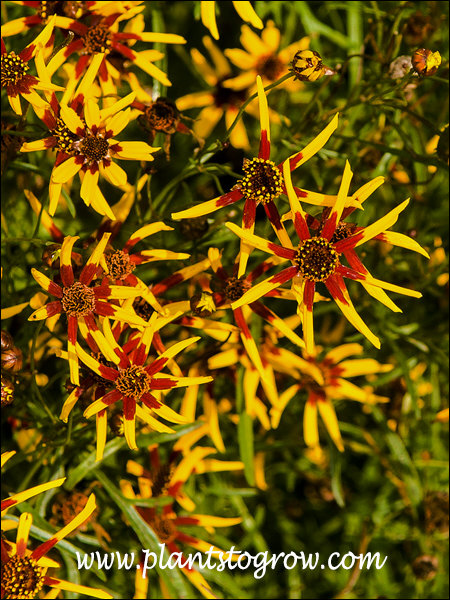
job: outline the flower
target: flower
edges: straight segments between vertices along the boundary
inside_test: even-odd
[[[359,281],[371,295],[395,312],[401,311],[385,293],[384,289],[417,298],[421,297],[422,293],[373,278],[357,256],[355,248],[369,240],[379,236],[385,241],[416,251],[428,257],[427,253],[412,239],[399,233],[385,231],[397,221],[398,216],[406,207],[409,201],[405,201],[386,215],[369,226],[358,228],[341,220],[352,176],[349,165],[347,161],[335,204],[322,224],[318,235],[311,236],[307,223],[307,216],[302,207],[292,185],[290,173],[290,163],[286,161],[283,167],[284,178],[291,207],[291,213],[299,240],[299,244],[295,250],[291,243],[280,246],[248,232],[231,223],[225,225],[243,240],[254,247],[289,261],[291,265],[272,277],[259,283],[232,304],[232,309],[254,301],[272,291],[282,284],[293,279],[293,290],[297,295],[300,309],[302,313],[304,338],[308,354],[314,354],[313,309],[314,295],[317,283],[324,283],[332,297],[347,319],[374,345],[379,349],[381,343],[364,322],[354,307],[344,281],[344,277]],[[383,182],[383,178],[377,178],[361,188],[357,196],[360,201],[366,198]],[[350,268],[341,264],[342,255],[348,260]]]
[[[434,75],[437,71],[442,61],[440,53],[438,51],[434,52],[428,49],[422,48],[415,51],[412,56],[412,65],[415,72],[419,75],[423,77]]]
[[[21,115],[22,111],[20,100],[20,94],[36,109],[43,109],[46,103],[34,90],[61,90],[64,89],[51,83],[49,74],[42,57],[42,47],[50,40],[54,25],[54,19],[52,19],[35,40],[17,55],[13,50],[8,53],[2,37],[1,44],[1,88],[6,90],[9,103],[15,113]],[[35,61],[38,77],[27,74],[30,68],[29,61],[35,57]]]
[[[193,585],[207,598],[216,598],[207,582],[196,569],[187,566],[187,559],[181,554],[179,543],[185,544],[201,552],[208,552],[211,548],[215,551],[221,553],[226,561],[230,555],[231,560],[237,560],[239,556],[231,555],[212,544],[183,531],[183,526],[194,527],[228,527],[238,524],[243,520],[239,517],[235,518],[216,517],[202,514],[191,514],[178,516],[174,509],[172,504],[163,506],[161,510],[154,507],[147,507],[135,506],[136,510],[144,521],[152,528],[161,544],[165,544],[171,554],[176,553],[181,557],[183,566],[181,570]],[[140,487],[140,493],[136,495],[129,482],[121,481],[121,490],[124,496],[132,500],[138,500],[152,497],[151,488],[145,484]],[[148,579],[140,582],[140,592],[147,591],[145,583]]]
[[[47,65],[49,71],[52,75],[72,54],[76,53],[80,55],[76,65],[75,74],[75,79],[79,80],[85,71],[91,83],[98,76],[101,84],[111,85],[109,80],[117,74],[117,62],[112,58],[118,55],[118,61],[129,63],[138,67],[165,86],[172,85],[166,74],[153,64],[153,60],[158,60],[163,56],[160,52],[151,50],[136,52],[129,47],[139,41],[152,43],[156,42],[173,44],[186,43],[185,39],[180,35],[172,34],[147,32],[143,31],[144,25],[143,15],[136,15],[134,9],[121,14],[117,11],[107,15],[88,13],[81,21],[67,19],[64,23],[64,28],[74,33],[75,37],[68,45],[57,52]],[[119,32],[119,21],[128,20],[125,31]],[[96,5],[104,4],[101,2]]]
[[[193,473],[199,473],[242,470],[244,466],[241,461],[224,461],[211,458],[206,458],[217,452],[214,448],[199,446],[187,449],[185,455],[178,460],[182,454],[180,450],[173,450],[166,461],[162,462],[157,446],[149,446],[149,470],[133,460],[128,460],[126,466],[127,473],[138,477],[138,483],[141,495],[150,498],[158,498],[162,496],[170,496],[180,504],[185,510],[192,512],[195,508],[195,503],[183,490],[183,485]],[[123,486],[128,485],[122,481]]]
[[[93,207],[99,213],[115,221],[115,216],[98,186],[98,182],[100,173],[111,185],[122,187],[127,185],[127,174],[113,159],[153,161],[152,154],[158,150],[141,141],[131,141],[119,142],[112,138],[127,126],[129,121],[129,111],[122,111],[134,100],[134,92],[115,103],[111,108],[100,110],[98,105],[92,98],[88,98],[84,106],[78,101],[72,103],[76,110],[66,105],[59,106],[54,97],[51,106],[40,116],[49,129],[49,137],[23,144],[21,151],[26,152],[55,148],[57,153],[54,167],[51,174],[49,193],[50,197],[49,214],[54,215],[60,197],[62,185],[79,172],[82,181],[80,195],[86,204]]]
[[[1,585],[3,598],[11,598],[32,599],[36,597],[45,585],[58,590],[64,590],[87,595],[89,597],[109,599],[111,595],[99,589],[84,586],[55,578],[46,574],[49,567],[59,567],[58,563],[46,557],[47,553],[58,543],[86,520],[96,508],[95,497],[91,494],[85,508],[66,526],[54,534],[32,551],[27,549],[29,535],[33,519],[30,513],[22,513],[19,519],[17,532],[16,545],[2,538],[1,543],[2,567]]]
[[[156,317],[155,313],[137,345],[132,341],[132,350],[128,350],[127,345],[120,347],[113,336],[108,319],[104,319],[105,334],[115,353],[114,366],[107,366],[87,353],[78,344],[76,349],[80,360],[94,372],[109,383],[110,391],[97,398],[84,412],[86,419],[97,414],[97,460],[101,460],[106,437],[106,409],[121,401],[123,405],[123,418],[124,434],[130,449],[137,449],[135,438],[135,421],[137,416],[157,431],[173,432],[173,430],[160,423],[152,416],[152,412],[165,419],[175,423],[186,423],[185,419],[155,398],[154,393],[159,393],[175,388],[204,383],[211,381],[211,377],[198,377],[198,378],[170,376],[161,372],[168,361],[187,347],[199,340],[199,337],[190,338],[174,344],[149,364],[145,366],[153,336]],[[66,404],[71,402],[70,396]]]
[[[193,130],[199,138],[208,138],[220,120],[224,117],[227,130],[231,126],[240,108],[248,96],[248,90],[235,90],[224,87],[224,83],[232,78],[232,70],[227,60],[221,51],[208,36],[204,36],[202,41],[212,60],[212,67],[204,56],[195,48],[191,50],[191,56],[194,64],[208,86],[208,90],[190,93],[177,99],[176,103],[178,110],[183,111],[192,108],[202,108],[196,119]],[[241,118],[230,134],[230,142],[234,147],[246,149],[250,146],[244,124]],[[245,110],[251,114],[255,111],[249,105]]]
[[[214,212],[222,207],[231,205],[244,198],[243,218],[242,223],[245,230],[253,231],[257,204],[262,204],[279,240],[283,243],[289,245],[289,239],[274,201],[282,194],[286,194],[286,188],[283,178],[282,164],[277,166],[270,158],[271,145],[270,140],[270,127],[267,100],[262,83],[261,77],[257,75],[257,81],[260,115],[261,135],[258,157],[251,160],[245,159],[243,164],[244,176],[234,187],[231,191],[219,197],[171,215],[173,219],[182,219],[196,217]],[[307,161],[322,148],[336,128],[338,119],[336,115],[325,129],[301,151],[294,154],[285,162],[293,170]],[[298,188],[294,188],[296,193],[308,203],[323,205],[333,205],[335,197],[315,193]],[[238,277],[244,274],[249,252],[246,245],[241,243],[241,256]],[[345,198],[345,203],[354,206],[360,204],[352,198]]]
[[[201,0],[201,19],[203,24],[210,32],[213,37],[217,40],[219,39],[219,35],[216,22],[215,11],[215,1],[209,1]],[[245,22],[250,22],[252,26],[262,30],[263,27],[263,23],[254,10],[250,2],[248,1],[233,1],[232,3],[238,14]]]
[[[246,25],[242,25],[240,40],[245,50],[234,48],[225,49],[224,53],[231,62],[243,71],[238,76],[224,81],[224,87],[237,90],[249,87],[253,89],[250,93],[256,91],[255,87],[256,75],[261,76],[263,85],[266,86],[283,77],[289,73],[289,65],[295,53],[307,49],[309,44],[309,38],[305,37],[281,50],[280,49],[280,30],[276,28],[273,21],[269,20],[259,36]],[[299,88],[291,79],[280,85],[292,91]]]
[[[37,309],[30,315],[29,320],[34,321],[65,313],[67,318],[68,342],[68,358],[72,383],[79,386],[79,376],[78,361],[75,349],[77,341],[78,328],[94,352],[103,351],[109,359],[116,360],[116,356],[95,322],[94,315],[101,316],[112,316],[117,319],[138,325],[145,326],[145,322],[133,312],[124,309],[110,302],[111,299],[118,299],[136,296],[141,292],[137,289],[124,286],[109,285],[104,279],[100,285],[90,286],[97,272],[101,257],[111,234],[105,233],[81,271],[79,278],[75,279],[71,258],[73,246],[79,236],[66,236],[61,248],[59,277],[62,284],[57,283],[35,269],[30,272],[39,285],[56,299]]]
[[[344,448],[334,407],[335,402],[347,399],[370,405],[380,402],[389,402],[388,398],[375,395],[371,386],[361,388],[348,381],[347,378],[388,372],[393,369],[393,365],[381,364],[372,358],[363,358],[349,359],[349,357],[362,354],[364,350],[360,344],[350,343],[338,346],[323,355],[318,346],[316,356],[310,356],[303,350],[303,358],[285,349],[279,348],[277,353],[271,354],[268,358],[274,367],[289,368],[292,376],[297,379],[297,383],[289,387],[280,395],[278,404],[274,404],[270,412],[273,428],[277,428],[284,409],[300,390],[306,389],[308,395],[304,409],[303,428],[304,441],[309,448],[316,449],[319,445],[318,411],[332,440],[341,452]]]

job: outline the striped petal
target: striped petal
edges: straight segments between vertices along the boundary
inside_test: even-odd
[[[331,438],[334,442],[339,451],[343,452],[344,448],[339,428],[338,422],[334,408],[330,402],[319,399],[317,403],[318,409],[322,419]]]
[[[62,184],[66,182],[77,174],[80,170],[82,165],[79,161],[79,158],[75,156],[69,158],[59,165],[53,169],[51,177],[52,182],[58,184],[58,183]]]

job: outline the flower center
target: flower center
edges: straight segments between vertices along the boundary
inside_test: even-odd
[[[227,299],[232,302],[237,300],[241,298],[246,291],[250,289],[251,284],[243,278],[231,277],[226,281],[226,286],[224,292]]]
[[[295,260],[300,272],[305,279],[317,282],[326,280],[329,276],[333,274],[339,265],[338,254],[335,250],[330,242],[324,238],[320,237],[314,237],[306,240],[299,246]]]
[[[175,468],[173,464],[168,463],[164,463],[158,468],[156,472],[152,478],[151,488],[152,492],[152,497],[157,497],[166,494],[168,489],[170,480]]]
[[[243,179],[239,182],[239,186],[245,198],[250,198],[265,204],[277,198],[283,192],[282,176],[279,170],[273,161],[267,160],[260,158],[255,158],[251,160],[245,159],[243,165],[244,175]]]
[[[6,87],[10,85],[16,85],[21,80],[22,80],[26,73],[29,69],[29,65],[26,63],[12,51],[1,56],[1,87]]]
[[[57,146],[58,150],[65,152],[67,154],[74,154],[73,142],[78,138],[66,125],[63,120],[58,118],[56,127],[51,131],[51,135],[57,139]]]
[[[79,282],[75,282],[69,287],[63,289],[63,296],[61,300],[62,306],[64,310],[68,315],[81,317],[86,315],[95,308],[95,295],[93,289]]]
[[[176,123],[178,119],[178,112],[174,104],[163,98],[158,98],[156,102],[146,108],[141,120],[145,125],[151,129],[153,129],[167,133],[173,133],[176,128]]]
[[[83,39],[85,48],[85,54],[102,53],[109,53],[111,45],[110,34],[109,28],[103,24],[99,24],[89,28]]]
[[[227,106],[231,106],[239,108],[247,98],[247,89],[241,90],[233,90],[233,89],[224,87],[221,83],[226,80],[231,78],[231,76],[224,78],[216,84],[216,87],[214,93],[213,92],[215,105],[218,107]]]
[[[91,162],[97,162],[106,157],[108,153],[109,149],[109,145],[108,141],[104,138],[99,136],[91,135],[87,135],[82,141],[80,146],[80,150],[83,155]]]
[[[16,555],[11,558],[6,564],[2,564],[2,573],[1,577],[2,597],[10,599],[34,599],[43,586],[44,582],[43,568],[39,567],[36,560],[26,557],[20,557]]]
[[[106,262],[109,272],[109,278],[112,280],[123,280],[132,273],[136,266],[130,260],[129,254],[120,250],[118,250],[110,254],[105,255]]]
[[[267,55],[260,58],[256,65],[256,69],[259,74],[265,77],[271,81],[274,81],[280,77],[284,69],[284,65],[282,61],[275,55]]]
[[[174,540],[176,536],[177,531],[174,522],[170,519],[164,518],[156,514],[152,520],[151,525],[160,541],[164,543],[168,543]]]
[[[116,388],[125,396],[127,396],[137,400],[144,394],[150,391],[151,387],[151,378],[144,369],[142,366],[133,365],[120,372],[119,376],[115,382]]]

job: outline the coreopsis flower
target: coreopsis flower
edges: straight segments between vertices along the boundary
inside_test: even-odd
[[[200,552],[206,552],[211,549],[222,554],[225,560],[230,556],[231,560],[236,560],[238,556],[230,554],[210,543],[183,531],[183,526],[204,528],[223,527],[229,527],[238,524],[242,521],[241,517],[235,518],[218,517],[201,514],[177,515],[172,504],[164,506],[160,511],[154,507],[146,507],[136,506],[135,508],[141,517],[153,530],[161,544],[165,544],[170,553],[175,553],[182,557],[182,563],[186,563],[186,557],[181,554],[180,544],[189,546]],[[189,580],[201,593],[205,598],[216,598],[207,582],[195,568],[185,566],[180,569]],[[122,494],[131,500],[138,500],[152,497],[151,488],[145,485],[140,489],[140,493],[136,495],[129,482],[121,481]],[[145,585],[147,578],[139,583],[142,592]]]
[[[293,58],[291,64],[291,71],[295,77],[297,79],[301,81],[315,81],[326,75],[330,75],[335,74],[333,70],[323,64],[321,56],[318,52],[306,49],[299,49]]]
[[[335,403],[344,400],[353,400],[364,404],[371,405],[382,402],[388,402],[389,398],[375,395],[371,386],[360,387],[346,379],[353,377],[364,376],[388,372],[393,369],[393,365],[381,364],[372,358],[349,358],[363,353],[364,349],[360,344],[351,343],[341,345],[326,353],[322,353],[319,347],[316,355],[312,356],[303,351],[302,357],[283,348],[278,348],[278,352],[269,355],[268,359],[275,368],[288,368],[297,382],[289,387],[280,395],[278,404],[274,404],[271,410],[272,426],[277,428],[283,412],[288,403],[293,400],[301,390],[306,390],[308,394],[304,410],[303,425],[303,434],[306,445],[315,450],[319,445],[318,415],[319,413],[331,438],[340,451],[344,450],[335,409]]]
[[[22,111],[20,95],[26,100],[37,110],[42,110],[47,103],[37,94],[36,90],[44,90],[51,91],[64,89],[51,83],[49,74],[44,63],[42,55],[42,47],[50,40],[54,25],[54,19],[52,19],[40,34],[23,50],[18,55],[13,51],[8,52],[2,37],[1,44],[1,88],[6,91],[10,106],[15,113],[21,115]],[[28,74],[30,67],[29,62],[34,57],[38,77]]]
[[[72,103],[76,110],[66,105],[59,105],[54,96],[49,107],[41,116],[49,131],[49,135],[42,139],[25,143],[20,150],[26,152],[54,148],[57,152],[55,164],[51,174],[49,191],[50,197],[49,214],[54,215],[61,194],[62,186],[78,173],[82,181],[80,195],[86,204],[101,214],[115,220],[114,214],[99,188],[98,183],[100,174],[112,185],[122,188],[127,185],[127,174],[113,159],[125,160],[152,161],[154,152],[158,150],[141,141],[128,141],[120,142],[112,138],[127,126],[129,121],[129,111],[122,111],[134,100],[134,92],[116,102],[112,107],[101,110],[93,98],[88,98],[84,105],[78,100]],[[86,80],[84,78],[78,89],[78,97],[83,94]]]
[[[109,392],[98,398],[83,412],[86,419],[97,414],[97,460],[101,460],[106,437],[107,409],[122,401],[124,434],[130,449],[137,449],[135,437],[135,426],[136,416],[157,431],[172,432],[174,431],[153,418],[152,413],[173,423],[184,423],[185,419],[170,408],[155,398],[155,393],[166,392],[174,388],[204,383],[210,381],[212,377],[201,377],[195,378],[169,375],[161,372],[167,362],[187,347],[198,341],[199,337],[190,338],[177,343],[161,354],[149,364],[145,365],[152,341],[155,318],[152,318],[145,330],[138,345],[132,341],[133,350],[129,351],[127,345],[119,347],[110,329],[104,331],[116,357],[114,366],[107,366],[84,351],[78,344],[77,353],[80,359],[92,371],[109,382]],[[109,321],[105,318],[103,326],[108,327]]]
[[[61,486],[64,482],[66,478],[65,477],[46,483],[38,485],[13,495],[1,501],[1,514],[2,518],[10,508],[19,504],[45,491]],[[9,452],[5,452],[1,454],[1,469],[5,465],[7,461],[11,459],[16,453],[14,450]]]
[[[60,567],[58,563],[46,556],[51,549],[74,530],[80,526],[93,512],[97,507],[93,493],[89,498],[84,509],[67,525],[33,550],[27,550],[29,535],[33,519],[31,513],[22,513],[19,519],[17,532],[16,543],[12,543],[2,538],[1,543],[1,551],[2,571],[1,580],[2,598],[14,598],[31,599],[37,597],[43,588],[47,586],[56,590],[64,590],[87,595],[88,597],[110,599],[111,595],[102,590],[76,584],[47,575],[48,568]]]
[[[49,1],[24,0],[14,3],[34,10],[36,14],[23,16],[13,20],[9,21],[2,25],[2,36],[5,37],[16,35],[34,27],[45,25],[50,18],[54,17],[53,23],[56,28],[65,28],[69,22],[82,16],[95,4],[100,4],[90,1]]]
[[[388,290],[419,299],[422,293],[373,278],[357,256],[355,248],[379,235],[388,236],[390,243],[408,248],[429,256],[414,240],[395,232],[385,231],[396,222],[399,214],[405,209],[409,201],[405,201],[386,215],[367,227],[358,228],[341,220],[352,176],[350,167],[347,161],[335,204],[322,224],[319,234],[311,237],[306,216],[292,185],[290,173],[291,168],[287,160],[283,168],[284,178],[291,208],[291,213],[299,243],[296,250],[291,243],[280,246],[240,228],[233,223],[226,223],[227,227],[252,246],[282,259],[290,261],[291,265],[275,275],[259,283],[231,305],[233,309],[254,301],[265,295],[287,281],[293,281],[292,289],[297,295],[300,309],[302,313],[304,338],[308,354],[314,354],[313,310],[314,296],[317,283],[324,283],[332,297],[346,318],[374,345],[379,349],[380,341],[367,326],[354,307],[344,281],[344,277],[358,281],[365,287],[369,294],[396,312],[401,311],[383,291]],[[362,193],[366,195],[375,187],[369,182]],[[343,256],[349,262],[350,268],[341,263]],[[375,181],[377,188],[380,183]]]
[[[434,52],[428,49],[422,48],[415,51],[412,56],[412,65],[415,72],[419,75],[423,77],[434,75],[437,71],[442,61],[440,53],[438,51]]]
[[[210,32],[214,39],[219,40],[219,33],[217,28],[215,10],[216,1],[209,1],[201,0],[200,4],[201,6],[201,19],[203,24]],[[263,23],[254,10],[250,2],[248,1],[233,1],[232,3],[236,11],[243,21],[248,22],[254,27],[259,29],[263,29]]]
[[[128,285],[140,289],[140,294],[144,300],[148,302],[154,309],[162,312],[162,308],[157,301],[154,294],[145,283],[134,274],[134,270],[138,265],[150,262],[165,260],[180,260],[187,259],[191,256],[186,253],[181,253],[163,249],[156,249],[146,250],[130,253],[134,246],[147,237],[163,231],[172,231],[173,228],[161,222],[154,222],[140,228],[131,235],[122,249],[115,250],[111,245],[107,247],[101,259],[100,263],[111,282],[117,285]]]
[[[230,128],[235,119],[241,106],[248,99],[248,90],[234,90],[223,87],[224,82],[232,78],[232,70],[230,65],[220,49],[213,42],[209,37],[205,36],[202,41],[212,60],[212,66],[207,60],[196,48],[191,49],[192,61],[209,88],[202,91],[190,93],[177,99],[176,103],[178,110],[183,111],[193,108],[202,108],[196,119],[193,128],[196,135],[203,139],[208,138],[219,122],[224,116],[226,129]],[[235,126],[230,135],[230,142],[236,148],[249,148],[248,136],[242,119]],[[254,111],[251,104],[244,110],[251,115]]]
[[[264,87],[288,74],[291,61],[297,52],[307,49],[309,45],[309,38],[305,37],[289,45],[285,48],[280,49],[280,31],[270,19],[259,36],[246,25],[242,25],[240,40],[244,50],[236,48],[225,49],[224,53],[231,62],[242,71],[239,75],[223,82],[224,87],[238,90],[251,87],[251,95],[255,90],[255,83],[257,75],[261,76]],[[299,84],[295,83],[292,78],[279,85],[292,91],[299,88]]]
[[[266,94],[263,87],[261,78],[257,76],[257,82],[260,114],[261,136],[258,157],[251,160],[245,159],[243,164],[244,176],[234,187],[231,191],[217,198],[202,203],[182,211],[171,214],[173,219],[182,219],[196,217],[214,212],[220,208],[234,204],[240,200],[245,199],[242,222],[244,230],[253,231],[257,204],[262,204],[273,228],[280,241],[284,244],[289,245],[289,239],[283,224],[275,202],[279,196],[287,193],[283,175],[282,163],[277,166],[270,158],[271,145],[270,140],[270,126]],[[336,115],[325,129],[301,151],[294,154],[284,163],[289,165],[290,170],[296,169],[319,151],[325,144],[337,126],[338,119]],[[294,188],[297,195],[307,203],[331,206],[335,203],[335,197],[308,191],[298,188]],[[242,276],[245,270],[248,253],[248,245],[241,243],[241,258],[238,276]],[[359,206],[359,202],[352,197],[345,199],[345,205]]]
[[[172,44],[182,44],[187,42],[181,35],[149,32],[143,31],[144,21],[142,15],[138,15],[132,10],[121,14],[117,12],[105,16],[97,14],[88,14],[83,21],[72,20],[66,23],[65,28],[75,34],[74,39],[64,48],[57,52],[47,65],[49,71],[52,75],[74,52],[80,55],[76,65],[75,78],[80,79],[87,68],[91,82],[98,76],[101,82],[108,82],[117,73],[117,69],[114,57],[118,55],[118,60],[136,66],[166,86],[170,87],[171,83],[166,74],[152,62],[161,58],[161,53],[150,50],[137,52],[130,47],[138,41],[151,43],[156,42]],[[119,32],[119,24],[127,19],[127,24],[124,32]]]
[[[105,248],[111,234],[105,233],[81,271],[78,279],[75,278],[72,263],[72,249],[79,236],[67,236],[62,245],[60,255],[59,283],[50,279],[45,275],[33,268],[31,272],[33,277],[41,287],[57,299],[35,310],[28,319],[32,321],[41,320],[57,315],[65,314],[67,318],[68,344],[68,358],[71,380],[75,385],[79,385],[79,370],[77,356],[75,350],[78,328],[94,352],[103,351],[109,359],[116,360],[116,355],[96,324],[95,317],[111,316],[115,319],[142,326],[147,324],[134,313],[112,303],[111,300],[134,297],[140,294],[138,289],[125,286],[109,285],[105,278],[100,285],[90,286],[97,272],[98,267]]]
[[[160,454],[157,446],[150,446],[149,451],[149,468],[144,467],[133,460],[128,460],[126,466],[127,473],[137,477],[141,496],[155,498],[163,496],[170,496],[187,511],[192,512],[195,508],[195,503],[183,490],[183,485],[191,475],[210,472],[243,470],[243,463],[239,461],[226,461],[209,458],[216,453],[215,448],[199,446],[191,449],[182,456],[181,450],[173,450],[165,462],[161,461]],[[127,485],[124,481],[122,485]]]

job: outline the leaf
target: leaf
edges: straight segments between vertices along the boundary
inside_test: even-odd
[[[246,412],[240,414],[238,429],[238,438],[240,454],[240,458],[244,464],[244,471],[248,484],[252,486],[255,486],[254,465],[253,427],[253,423],[251,417]]]

